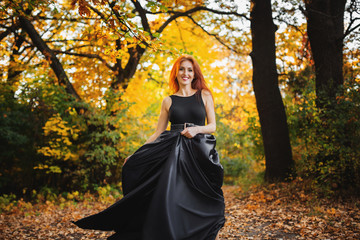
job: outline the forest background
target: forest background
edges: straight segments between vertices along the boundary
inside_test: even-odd
[[[261,74],[261,69],[252,67],[261,53],[255,49],[254,37],[262,38],[262,34],[256,35],[256,1],[202,1],[168,0],[158,1],[17,0],[1,2],[0,33],[0,143],[0,180],[1,202],[7,203],[16,196],[29,199],[43,197],[51,199],[65,192],[70,196],[111,186],[120,189],[121,170],[124,159],[140,147],[155,130],[162,99],[171,94],[168,88],[168,75],[173,62],[181,54],[191,54],[197,59],[214,97],[217,120],[217,147],[225,173],[225,183],[249,186],[255,183],[283,181],[301,181],[306,190],[324,195],[345,194],[359,194],[360,184],[360,106],[359,19],[360,5],[358,1],[336,1],[340,6],[331,6],[331,1],[322,1],[329,5],[316,9],[316,3],[321,1],[274,1],[265,8],[259,10],[262,15],[272,17],[270,21],[265,19],[273,27],[276,71],[270,71],[272,79]],[[324,83],[313,51],[322,47],[324,53],[331,37],[341,47],[340,82],[330,75]],[[332,27],[342,34],[335,35],[320,23],[317,29],[326,39],[311,42],[309,25],[312,11],[331,20]],[[277,114],[271,105],[278,100],[286,115]],[[265,84],[256,89],[256,76],[273,86],[267,89]],[[340,59],[330,54],[322,60]],[[335,63],[324,71],[333,72]],[[275,122],[281,125],[272,128],[268,125]],[[278,91],[280,98],[269,90]],[[269,137],[275,140],[267,145]],[[256,68],[260,75],[252,74]],[[324,36],[320,29],[328,31]]]

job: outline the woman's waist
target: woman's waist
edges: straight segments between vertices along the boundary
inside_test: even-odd
[[[176,124],[171,124],[170,129],[170,131],[178,130],[182,130],[188,127],[202,126],[203,125],[199,125],[192,123],[184,122],[186,123]]]

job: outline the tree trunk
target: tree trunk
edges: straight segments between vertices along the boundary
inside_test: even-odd
[[[21,24],[21,26],[27,33],[31,39],[33,43],[40,51],[45,57],[46,59],[49,63],[52,69],[55,73],[57,77],[59,84],[60,85],[64,85],[67,92],[73,96],[78,100],[80,100],[80,98],[76,91],[73,87],[68,78],[64,70],[62,65],[54,53],[47,45],[35,29],[33,25],[26,17],[20,15],[19,19]]]
[[[146,50],[138,45],[136,47],[128,49],[129,54],[129,58],[125,68],[122,68],[121,63],[121,59],[117,60],[116,67],[116,72],[115,79],[116,80],[111,83],[111,88],[116,89],[117,89],[121,86],[124,89],[126,89],[129,83],[129,80],[133,77],[136,72],[137,67],[141,59],[141,58],[145,51]],[[119,49],[118,44],[117,47]]]
[[[260,121],[265,153],[266,165],[265,179],[270,182],[285,180],[292,172],[293,162],[286,117],[284,106],[278,85],[278,77],[276,69],[275,42],[275,35],[276,27],[273,22],[271,4],[271,0],[251,0],[252,7],[251,12],[252,53],[250,54],[253,62],[253,84]]]
[[[307,20],[307,31],[310,43],[312,53],[315,64],[316,80],[316,93],[318,106],[321,107],[328,102],[335,102],[336,96],[343,82],[343,47],[344,25],[344,15],[346,0],[305,0]]]

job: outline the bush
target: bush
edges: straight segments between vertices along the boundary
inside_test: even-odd
[[[256,175],[262,172],[264,168],[256,166],[261,165],[264,160],[264,155],[262,145],[261,130],[256,117],[254,116],[248,118],[247,128],[233,129],[220,121],[226,116],[217,116],[218,121],[216,134],[217,138],[217,148],[219,152],[220,161],[224,169],[224,184],[240,184],[251,175]]]
[[[57,191],[94,190],[95,186],[119,182],[123,156],[127,153],[121,153],[121,133],[127,130],[117,126],[126,116],[127,102],[119,101],[120,94],[113,94],[109,97],[113,98],[120,109],[114,112],[110,109],[105,109],[76,101],[66,93],[63,87],[42,84],[37,86],[39,88],[28,88],[23,85],[23,91],[15,98],[12,92],[5,87],[1,88],[0,108],[1,112],[0,119],[0,159],[0,190],[4,193],[14,193],[18,195],[23,195],[23,189],[31,189],[25,193],[28,197],[32,197],[30,190],[44,191],[48,188]]]
[[[360,183],[360,99],[359,84],[355,82],[344,86],[344,95],[337,97],[337,101],[333,103],[321,103],[322,107],[318,109],[314,92],[310,84],[303,93],[301,101],[293,101],[289,104],[288,118],[292,142],[294,156],[297,166],[298,175],[304,178],[312,179],[311,189],[326,194],[333,194],[345,191],[352,194],[359,194]]]

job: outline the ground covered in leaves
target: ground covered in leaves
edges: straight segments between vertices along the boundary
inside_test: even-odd
[[[360,203],[358,199],[354,198],[344,200],[321,198],[307,194],[298,188],[294,188],[293,182],[284,184],[270,185],[252,188],[244,193],[240,187],[234,186],[224,186],[223,189],[226,201],[226,223],[220,234],[220,239],[360,239],[360,216],[359,209]],[[69,221],[81,218],[87,215],[95,213],[107,207],[116,199],[110,195],[106,198],[96,198],[91,195],[85,195],[82,201],[64,199],[60,201],[32,204],[23,201],[19,201],[1,214],[0,221],[0,239],[104,239],[112,233],[99,231],[85,230],[78,228]]]

